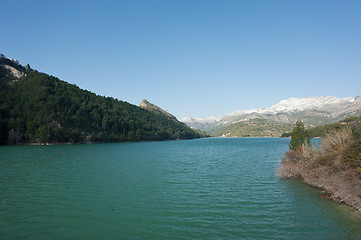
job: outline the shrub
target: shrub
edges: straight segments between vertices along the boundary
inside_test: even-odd
[[[295,126],[290,134],[291,136],[291,141],[289,146],[290,150],[294,151],[295,150],[299,147],[305,144],[309,145],[310,143],[310,136],[308,132],[305,128],[304,123],[303,125],[302,121],[297,121],[296,124],[296,128]]]
[[[353,135],[350,127],[346,126],[347,127],[344,127],[339,130],[332,130],[325,134],[327,135],[322,139],[321,147],[323,151],[337,150],[338,149],[343,147],[347,144],[353,139]]]
[[[343,168],[342,163],[347,163],[346,167],[349,166],[355,169],[361,168],[361,146],[360,141],[356,141],[350,127],[346,126],[338,130],[333,130],[327,133],[325,137],[322,140],[320,147],[311,147],[307,142],[285,153],[285,156],[282,160],[281,168],[277,171],[279,176],[288,178],[300,176],[302,171],[305,169],[311,169],[317,166],[327,166],[334,170],[339,170]]]

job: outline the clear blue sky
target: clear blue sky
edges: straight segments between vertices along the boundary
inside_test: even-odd
[[[361,0],[158,0],[100,1],[0,0],[0,52],[11,58],[17,58],[23,66],[28,63],[34,68],[101,95],[110,96],[137,105],[144,98],[168,111],[180,119],[186,116],[199,117],[212,115],[223,116],[233,111],[243,109],[264,108],[290,97],[332,96],[341,97],[353,97],[361,94]]]

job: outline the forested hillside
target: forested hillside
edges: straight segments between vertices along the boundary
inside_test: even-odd
[[[182,139],[200,138],[200,134],[184,124],[161,115],[152,113],[134,105],[109,97],[102,97],[60,80],[55,77],[35,71],[29,71],[18,80],[10,84],[5,75],[6,71],[2,71],[0,87],[0,144],[7,144],[32,143],[101,142]]]
[[[254,119],[250,119],[235,123],[231,124],[216,132],[212,134],[213,136],[236,137],[277,137],[281,136],[284,132],[292,129],[292,124],[283,123],[276,121],[267,120],[267,119],[256,118]]]
[[[322,125],[308,129],[309,133],[310,133],[310,137],[323,137],[327,135],[327,133],[331,132],[332,131],[337,131],[349,125],[353,125],[352,126],[361,121],[361,116],[357,117],[358,116],[354,116],[340,121],[335,123]]]
[[[321,125],[314,127],[306,129],[309,133],[311,138],[322,137],[324,137],[330,132],[338,131],[350,125],[354,126],[355,124],[356,123],[361,121],[361,116],[353,116],[334,123]],[[282,137],[290,137],[290,132],[286,132],[282,134]]]

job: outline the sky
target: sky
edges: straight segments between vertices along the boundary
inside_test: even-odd
[[[43,0],[0,0],[0,52],[7,57],[17,59],[23,65],[29,64],[34,69],[54,76],[100,95],[113,97],[137,105],[145,98],[179,118],[187,117],[224,116],[234,111],[268,107],[290,97],[300,98],[321,96],[354,97],[361,94],[361,0],[304,0],[300,1],[280,0],[157,0],[101,1],[65,0],[61,1]]]

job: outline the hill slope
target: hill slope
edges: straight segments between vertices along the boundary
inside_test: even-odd
[[[214,136],[231,137],[279,137],[285,132],[290,131],[293,127],[293,125],[265,119],[259,118],[250,119],[231,124],[218,131],[213,134]]]
[[[175,116],[174,116],[166,111],[165,111],[159,107],[151,103],[145,99],[139,104],[139,108],[140,107],[153,113],[164,116],[168,117],[168,118],[178,122],[178,121]]]
[[[55,78],[46,74],[19,68],[23,74],[18,79],[5,68],[3,64],[0,68],[0,109],[0,144],[39,143],[96,142],[158,140],[185,139],[198,138],[202,136],[184,124],[162,115],[156,114],[131,104],[108,97],[102,97]]]

